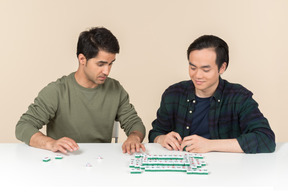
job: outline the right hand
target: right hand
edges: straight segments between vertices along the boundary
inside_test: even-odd
[[[72,139],[67,137],[63,137],[57,140],[50,140],[47,144],[48,149],[54,152],[60,151],[62,153],[67,154],[67,150],[68,151],[72,152],[78,150],[79,148],[78,144]]]
[[[155,138],[157,139],[155,139],[157,143],[161,144],[163,147],[168,149],[169,150],[181,150],[181,146],[182,140],[181,136],[177,133],[172,131],[172,132],[169,133],[165,135],[161,135],[157,137]]]

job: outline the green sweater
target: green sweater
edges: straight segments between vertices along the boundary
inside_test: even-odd
[[[114,120],[119,121],[127,136],[134,131],[140,131],[145,135],[145,128],[142,122],[134,108],[129,102],[129,95],[123,88],[118,81],[111,78],[107,78],[104,84],[99,85],[95,88],[85,88],[79,85],[75,79],[75,72],[68,76],[64,76],[56,81],[49,84],[44,88],[40,92],[28,109],[21,117],[16,126],[16,138],[28,144],[29,144],[31,136],[37,132],[45,125],[47,125],[47,136],[56,139],[63,137],[68,137],[79,143],[106,143],[111,142]]]

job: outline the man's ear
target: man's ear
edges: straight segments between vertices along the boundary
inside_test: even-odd
[[[224,62],[219,70],[219,74],[221,75],[225,72],[227,65],[227,64],[228,63]]]
[[[86,58],[81,52],[78,56],[79,65],[85,65],[86,63]]]

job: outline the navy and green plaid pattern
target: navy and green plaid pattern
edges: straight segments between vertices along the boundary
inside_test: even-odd
[[[259,110],[257,102],[252,97],[253,93],[242,86],[238,84],[233,84],[220,78],[219,79],[219,84],[214,94],[211,98],[209,114],[209,128],[211,139],[227,139],[236,138],[245,153],[256,153],[273,152],[275,149],[275,136],[269,125],[268,121]],[[182,138],[183,138],[189,135],[189,129],[192,124],[192,115],[196,101],[195,98],[195,88],[192,81],[191,80],[178,83],[171,86],[163,93],[160,107],[157,112],[157,119],[152,122],[153,129],[149,133],[149,142],[153,142],[156,137],[160,135],[166,134],[172,131],[178,132]]]

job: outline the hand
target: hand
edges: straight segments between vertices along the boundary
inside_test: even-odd
[[[67,154],[67,150],[68,151],[72,152],[78,150],[79,148],[78,144],[72,139],[67,137],[64,137],[57,140],[50,140],[47,144],[48,149],[54,152],[59,151],[62,153]]]
[[[128,136],[127,140],[123,143],[122,148],[123,153],[127,153],[131,155],[132,154],[136,152],[140,153],[140,150],[141,148],[144,153],[146,151],[145,146],[141,143],[142,133],[138,132],[133,132]]]
[[[165,135],[161,135],[157,137],[155,138],[157,139],[155,139],[157,143],[161,144],[163,147],[168,149],[169,150],[180,150],[181,148],[180,146],[182,142],[182,140],[181,136],[177,133],[172,131],[172,132],[169,133]]]
[[[185,150],[188,152],[199,153],[203,153],[210,152],[211,150],[211,140],[205,138],[197,135],[191,135],[193,136],[188,136],[184,138],[182,143],[181,146],[181,150],[183,150],[185,146],[186,148]]]

